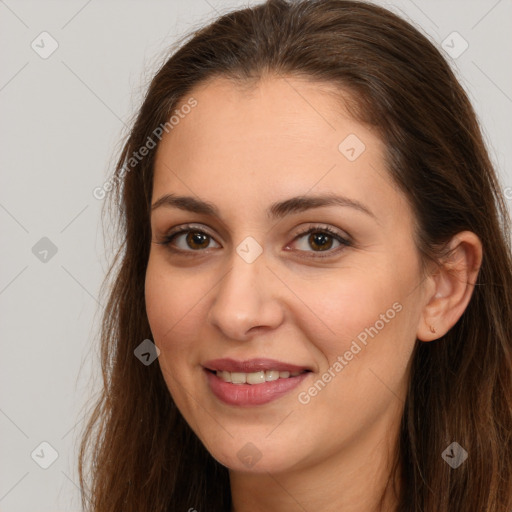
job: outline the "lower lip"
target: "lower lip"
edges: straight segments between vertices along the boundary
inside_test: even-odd
[[[312,372],[306,372],[294,377],[290,377],[285,379],[279,379],[258,384],[253,385],[249,384],[234,384],[226,382],[210,371],[205,370],[210,388],[214,395],[220,400],[228,405],[243,406],[250,406],[266,404],[282,396],[296,388]]]

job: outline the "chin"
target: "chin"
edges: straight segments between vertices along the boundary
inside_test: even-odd
[[[215,449],[209,452],[218,462],[232,471],[258,474],[261,473],[278,473],[292,469],[299,461],[296,446],[288,446],[283,439],[276,439],[274,443],[271,443],[263,437],[261,441],[250,441],[246,439],[240,440],[232,439],[221,448],[219,445],[214,445]]]

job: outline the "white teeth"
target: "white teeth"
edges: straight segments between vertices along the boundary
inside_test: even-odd
[[[247,377],[247,373],[242,373],[234,372],[232,373],[231,374],[231,382],[234,384],[241,384],[246,383]]]
[[[296,372],[269,370],[261,371],[251,373],[220,371],[216,371],[216,375],[224,381],[229,383],[238,384],[245,384],[245,383],[253,385],[276,380],[280,378],[284,379],[300,375],[303,372]]]
[[[265,371],[260,371],[258,372],[252,373],[248,373],[246,377],[246,382],[253,385],[255,384],[259,384],[266,381]]]
[[[219,372],[217,372],[218,377],[220,373],[220,377],[225,381],[228,382],[232,382],[232,380],[231,373],[226,371],[223,371]]]

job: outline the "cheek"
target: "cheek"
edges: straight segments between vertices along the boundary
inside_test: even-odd
[[[145,290],[146,311],[154,342],[160,350],[159,363],[162,373],[170,391],[173,395],[179,391],[173,377],[177,377],[178,382],[182,379],[181,373],[187,356],[186,348],[188,339],[183,334],[195,313],[194,306],[197,302],[193,287],[188,283],[179,277],[179,273],[173,273],[163,263],[150,259],[146,273]]]
[[[304,389],[298,400],[308,409],[312,417],[323,414],[333,430],[351,432],[354,425],[369,425],[392,404],[400,404],[396,397],[404,393],[407,367],[414,346],[415,336],[414,322],[418,314],[415,304],[417,296],[411,292],[416,276],[414,268],[403,268],[401,273],[396,272],[394,264],[387,266],[368,266],[348,269],[334,278],[317,281],[295,289],[301,289],[301,297],[308,297],[307,306],[296,318],[301,318],[299,327],[314,348],[313,357],[319,362],[317,379]],[[351,415],[337,414],[341,411],[351,411]],[[325,409],[326,404],[334,406]]]
[[[321,376],[330,370],[335,377],[322,393],[329,400],[344,402],[348,411],[360,401],[378,402],[389,394],[389,388],[398,390],[401,386],[415,341],[415,324],[418,318],[417,293],[412,292],[417,278],[413,263],[409,268],[404,265],[399,273],[391,260],[389,265],[369,266],[347,269],[334,279],[317,281],[302,288],[302,296],[311,298],[308,304],[315,315],[305,310],[301,328],[317,350],[317,358],[320,354],[324,366],[319,368]]]
[[[405,302],[406,283],[385,272],[377,274],[356,272],[354,268],[350,277],[340,275],[338,284],[318,281],[316,286],[308,285],[305,296],[312,298],[308,304],[316,315],[305,309],[300,327],[315,349],[314,359],[321,361],[316,378],[299,397],[300,402],[311,418],[323,418],[328,432],[344,432],[349,437],[357,435],[361,428],[370,426],[390,407],[400,406],[400,401],[395,397],[403,395],[407,366],[414,343],[413,325],[407,312],[411,302]],[[314,445],[316,436],[311,433],[310,443]]]
[[[175,268],[158,255],[149,260],[146,274],[145,289],[146,310],[154,341],[160,350],[159,363],[172,394],[180,392],[180,386],[169,376],[175,376],[176,380],[189,386],[199,374],[199,365],[205,353],[200,353],[204,343],[212,334],[205,333],[205,323],[211,296],[218,284],[218,277],[215,273],[189,268]]]
[[[194,377],[190,372],[190,368],[197,365],[199,358],[196,345],[191,337],[197,335],[197,329],[200,324],[201,306],[201,300],[204,296],[205,292],[198,279],[180,271],[173,270],[167,263],[150,258],[146,272],[145,287],[146,310],[154,342],[160,350],[158,362],[167,387],[179,409],[183,411],[191,407],[186,390],[192,390],[195,384]]]
[[[323,278],[301,285],[297,284],[294,289],[303,301],[303,314],[297,315],[297,318],[302,318],[302,329],[330,362],[350,348],[352,341],[359,337],[364,339],[366,329],[379,322],[378,327],[381,327],[380,315],[384,314],[385,319],[394,318],[396,311],[391,307],[400,295],[395,282],[382,272],[353,268],[337,275]],[[386,324],[386,331],[393,321]]]
[[[184,329],[193,320],[200,308],[201,299],[205,296],[206,280],[198,278],[198,273],[194,274],[172,268],[158,257],[150,258],[146,272],[145,287],[145,299],[148,318],[156,343],[166,345],[176,338],[176,332]]]

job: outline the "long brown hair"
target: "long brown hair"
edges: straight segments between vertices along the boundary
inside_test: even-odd
[[[103,389],[83,434],[78,465],[85,509],[94,512],[229,511],[231,504],[228,469],[212,458],[184,420],[170,396],[158,364],[144,365],[134,356],[134,349],[146,338],[153,339],[145,311],[144,284],[151,239],[150,210],[155,150],[135,162],[132,156],[152,138],[157,143],[154,129],[167,123],[177,106],[191,95],[195,87],[217,76],[229,77],[236,84],[251,86],[265,73],[281,76],[302,76],[350,92],[353,100],[348,106],[354,118],[377,129],[386,145],[388,171],[411,204],[417,221],[416,244],[425,261],[439,259],[445,243],[460,230],[474,231],[483,244],[483,261],[472,298],[462,317],[446,335],[431,343],[416,342],[412,358],[410,383],[395,457],[403,470],[398,512],[510,512],[512,506],[512,262],[510,243],[510,218],[472,106],[445,59],[431,42],[410,24],[381,7],[357,1],[333,0],[270,0],[263,4],[228,13],[183,40],[153,78],[118,161],[113,179],[106,189],[110,218],[117,218],[121,244],[102,288],[108,295],[101,331]],[[468,460],[455,470],[442,459],[443,451],[455,440],[470,454]]]

